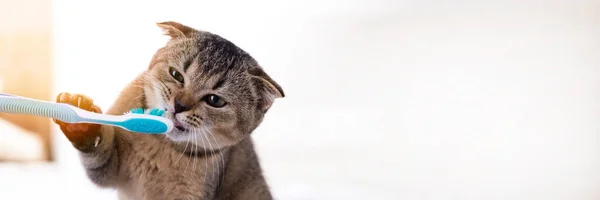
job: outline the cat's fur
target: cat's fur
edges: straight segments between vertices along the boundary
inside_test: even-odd
[[[98,186],[117,189],[120,199],[154,199],[159,200],[182,199],[241,199],[246,200],[273,199],[264,178],[250,135],[259,124],[275,99],[284,96],[281,87],[267,75],[250,55],[227,40],[215,34],[194,29],[176,22],[163,22],[156,24],[171,37],[170,41],[156,52],[148,69],[124,89],[107,114],[122,114],[133,108],[159,108],[167,110],[167,117],[175,120],[178,127],[172,132],[165,135],[149,135],[129,132],[111,126],[84,124],[67,124],[56,120],[67,137],[80,152],[80,158],[88,176]],[[102,112],[89,97],[78,94],[61,93],[57,98],[58,102],[69,103],[84,109],[96,112]],[[207,94],[219,95],[227,103],[222,107],[214,107],[208,104]],[[178,71],[184,81],[180,83],[173,75],[173,70]],[[179,106],[179,113],[175,115],[176,102],[183,106]]]

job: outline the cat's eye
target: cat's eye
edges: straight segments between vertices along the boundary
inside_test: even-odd
[[[175,68],[171,67],[169,69],[169,73],[172,77],[178,81],[178,82],[183,83],[184,81],[183,75],[176,70]]]
[[[226,102],[220,97],[216,95],[212,94],[211,94],[204,97],[204,101],[209,105],[216,108],[220,108],[226,105]]]

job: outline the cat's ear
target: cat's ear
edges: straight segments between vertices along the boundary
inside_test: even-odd
[[[258,68],[254,68],[247,70],[253,80],[256,84],[261,97],[260,103],[260,107],[261,111],[266,112],[271,106],[275,99],[279,98],[283,98],[285,95],[283,90],[280,85],[268,76],[262,69],[257,67]]]
[[[189,37],[190,35],[196,31],[196,30],[192,28],[174,21],[168,21],[164,22],[160,22],[156,25],[161,28],[164,32],[164,34],[170,36],[172,39],[179,38]]]

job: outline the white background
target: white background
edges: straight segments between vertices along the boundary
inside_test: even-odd
[[[101,107],[107,108],[117,96],[121,88],[147,67],[152,55],[167,39],[154,24],[160,21],[172,20],[222,35],[251,53],[284,89],[288,97],[278,100],[254,135],[266,175],[278,199],[456,199],[591,200],[600,198],[600,167],[598,157],[600,105],[600,3],[592,1],[407,1],[244,1],[143,1],[77,1],[55,0],[55,45],[56,93],[63,91],[83,93],[94,98]],[[23,178],[34,188],[47,191],[39,194],[30,193],[31,197],[44,194],[69,199],[114,197],[113,191],[97,189],[86,180],[75,152],[60,133],[56,132],[58,165],[56,171],[41,172],[47,179],[32,174]]]

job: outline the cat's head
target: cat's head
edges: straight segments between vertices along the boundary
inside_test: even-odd
[[[147,71],[143,74],[145,96],[148,107],[153,108],[161,108],[167,110],[167,117],[173,120],[176,126],[167,136],[170,140],[180,143],[190,142],[206,149],[218,149],[236,144],[246,137],[260,124],[264,115],[276,99],[285,96],[282,88],[266,74],[256,61],[247,53],[231,42],[215,34],[198,30],[176,22],[163,22],[156,24],[161,28],[171,37],[169,42],[156,52]]]

